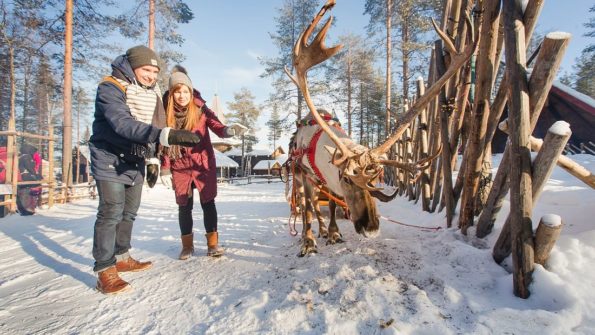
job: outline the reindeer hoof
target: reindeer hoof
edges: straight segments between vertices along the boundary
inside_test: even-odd
[[[313,240],[304,240],[299,254],[298,255],[299,257],[303,257],[309,254],[317,253],[317,246],[315,241]]]
[[[326,244],[329,245],[333,245],[337,243],[343,243],[344,241],[341,234],[337,232],[333,232],[328,239]]]
[[[324,239],[328,238],[328,231],[325,229],[320,229],[318,235],[319,238],[324,238]]]

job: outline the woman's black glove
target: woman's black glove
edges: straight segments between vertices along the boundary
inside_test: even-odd
[[[168,127],[162,129],[159,140],[161,144],[167,147],[171,145],[179,145],[189,147],[191,147],[199,143],[201,139],[200,136],[190,131],[181,129],[181,130],[172,129]]]

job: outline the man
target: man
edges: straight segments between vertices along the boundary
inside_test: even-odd
[[[157,56],[154,51],[144,46],[135,46],[112,62],[112,76],[104,78],[97,90],[93,128],[93,133],[90,140],[91,162],[91,171],[96,181],[99,198],[98,211],[94,229],[93,256],[95,260],[94,271],[98,273],[97,289],[104,294],[114,294],[130,289],[130,285],[119,277],[119,272],[135,272],[147,270],[152,266],[152,262],[141,262],[131,257],[129,253],[133,222],[139,208],[145,172],[145,160],[153,153],[149,144],[193,146],[201,140],[198,135],[186,130],[176,130],[165,127],[165,116],[159,90],[156,81],[160,70]]]

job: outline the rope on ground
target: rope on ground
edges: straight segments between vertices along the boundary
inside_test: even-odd
[[[423,230],[433,231],[437,231],[443,228],[441,227],[426,227],[408,224],[397,221],[383,216],[381,216],[379,217],[390,222],[398,224],[409,227],[416,228]]]

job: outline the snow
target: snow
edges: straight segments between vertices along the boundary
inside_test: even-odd
[[[176,260],[180,247],[177,213],[173,192],[158,184],[152,189],[146,188],[134,229],[131,254],[138,259],[154,261],[154,267],[146,272],[121,274],[134,290],[118,295],[105,297],[94,289],[96,277],[92,270],[93,260],[91,253],[97,200],[83,200],[43,210],[31,217],[11,216],[0,220],[0,334],[90,334],[429,334],[595,334],[595,223],[595,191],[556,166],[533,212],[534,229],[543,215],[554,213],[563,218],[564,226],[546,267],[536,265],[528,300],[513,296],[510,258],[501,266],[492,261],[491,248],[497,238],[509,207],[507,199],[496,223],[494,232],[485,239],[476,239],[471,228],[467,237],[454,228],[445,229],[443,213],[422,213],[420,205],[399,197],[389,203],[380,203],[381,231],[374,239],[356,235],[352,224],[345,219],[338,222],[346,243],[330,245],[318,238],[319,254],[298,258],[299,238],[289,235],[288,222],[289,208],[284,199],[284,184],[220,185],[217,201],[220,239],[227,254],[219,259],[207,259],[201,208],[194,210],[196,255],[185,262]],[[595,170],[595,157],[576,154],[573,159],[591,171]],[[427,230],[397,224],[392,221],[429,228],[442,227],[438,230]]]
[[[547,131],[551,133],[560,136],[570,136],[571,133],[570,124],[564,121],[556,121]]]
[[[554,39],[563,40],[570,39],[572,36],[572,34],[565,32],[558,31],[554,31],[546,34],[546,38],[556,40]]]
[[[545,225],[549,227],[557,227],[561,225],[562,225],[562,220],[560,216],[555,214],[546,214],[541,218],[541,222]]]
[[[216,161],[216,166],[219,167],[227,167],[236,168],[240,166],[233,160],[224,154],[215,149],[214,150]]]

